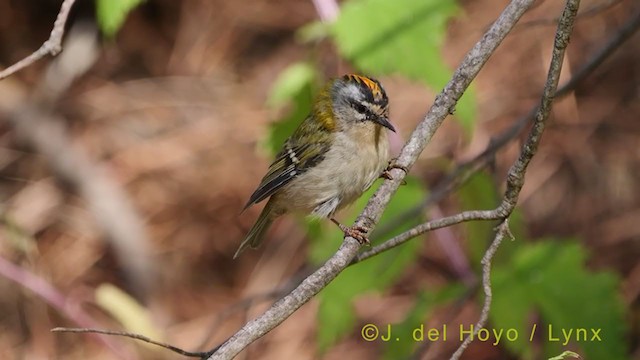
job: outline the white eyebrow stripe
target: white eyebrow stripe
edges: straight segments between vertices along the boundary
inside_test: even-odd
[[[384,115],[385,111],[383,107],[382,107],[378,104],[377,104],[364,101],[362,102],[373,114],[380,115]]]

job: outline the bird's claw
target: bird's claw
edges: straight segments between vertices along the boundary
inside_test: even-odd
[[[345,227],[341,230],[344,232],[345,236],[351,237],[355,239],[361,244],[363,244],[370,245],[370,241],[366,235],[367,234],[369,229],[363,226],[359,226],[355,225],[351,227]]]
[[[342,224],[335,219],[331,218],[330,220],[336,224],[340,229],[344,233],[345,237],[351,237],[357,240],[361,244],[371,245],[367,235],[370,229],[366,226],[354,225],[350,227]]]
[[[406,166],[400,165],[397,162],[397,158],[392,158],[389,162],[386,169],[381,173],[380,177],[389,180],[393,180],[393,176],[391,175],[390,171],[394,169],[399,169],[405,172],[405,175],[408,174],[408,169]],[[404,180],[403,180],[401,185],[406,185],[406,181]]]

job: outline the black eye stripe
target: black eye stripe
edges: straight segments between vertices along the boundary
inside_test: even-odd
[[[357,102],[352,102],[351,105],[357,112],[365,114],[370,114],[371,112],[368,108],[361,104]]]
[[[377,118],[378,116],[367,107],[357,102],[352,102],[351,105],[358,113],[365,115],[365,118],[370,120],[373,119]]]

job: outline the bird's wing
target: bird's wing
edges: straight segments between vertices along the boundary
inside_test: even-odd
[[[330,134],[313,131],[300,131],[299,127],[294,134],[286,141],[282,149],[277,155],[274,161],[258,187],[251,196],[245,207],[245,209],[269,197],[292,180],[314,166],[324,158],[325,153],[329,150],[331,142]]]

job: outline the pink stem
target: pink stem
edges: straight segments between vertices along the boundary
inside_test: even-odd
[[[88,314],[75,304],[71,302],[59,291],[49,283],[43,279],[8,261],[0,256],[0,275],[35,293],[47,303],[79,326],[87,328],[95,328],[99,326]],[[129,353],[123,350],[122,346],[118,345],[106,336],[95,334],[89,334],[98,340],[121,358],[126,359],[133,359],[134,357]]]
[[[339,12],[339,6],[335,0],[312,0],[318,14],[322,22],[329,23],[333,22],[337,19]]]

